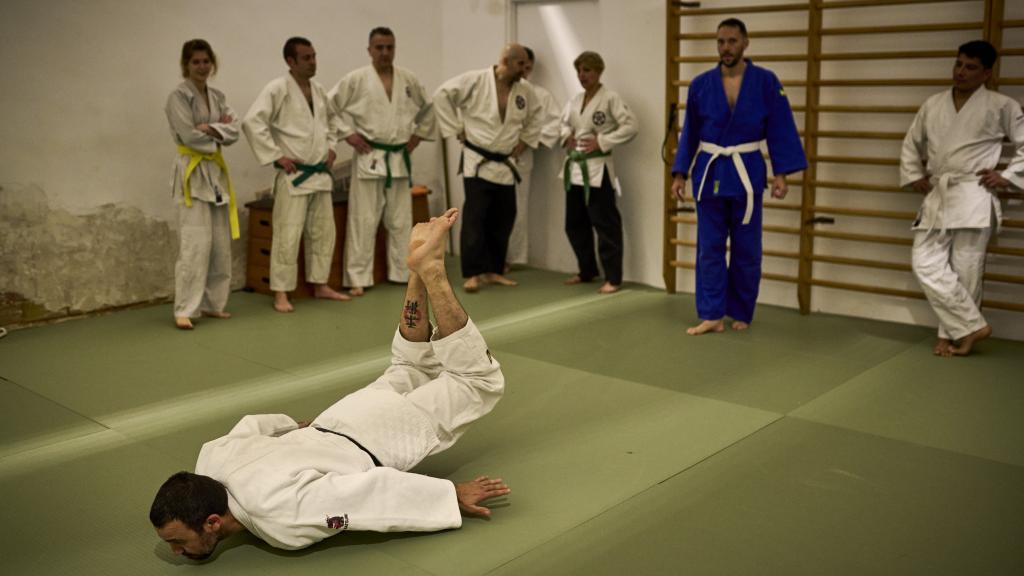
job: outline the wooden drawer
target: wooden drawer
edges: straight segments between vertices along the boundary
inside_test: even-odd
[[[265,267],[269,268],[270,264],[272,241],[272,238],[255,237],[249,238],[247,257],[247,266]]]
[[[273,229],[272,216],[272,210],[251,208],[249,215],[249,235],[253,238],[272,238]]]

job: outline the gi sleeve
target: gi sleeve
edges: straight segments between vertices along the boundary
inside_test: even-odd
[[[411,90],[410,98],[418,106],[419,110],[414,119],[416,127],[414,134],[424,141],[432,141],[435,133],[437,125],[437,119],[434,109],[433,102],[427,98],[425,88],[414,76],[409,83]]]
[[[1013,148],[1013,155],[1007,166],[1001,174],[1005,178],[1011,182],[1019,189],[1024,188],[1024,113],[1019,103],[1014,100],[1009,100],[1001,112],[1004,133],[1010,141]]]
[[[330,130],[335,136],[338,141],[343,140],[354,134],[355,130],[346,111],[349,104],[352,100],[356,91],[355,83],[350,74],[340,80],[330,91],[327,96],[328,102],[334,109],[334,114],[331,119]]]
[[[559,142],[560,132],[560,111],[552,95],[547,91],[542,89],[537,91],[538,99],[540,102],[542,113],[542,127],[539,140],[539,144],[551,149]]]
[[[541,132],[544,120],[543,111],[539,100],[535,91],[531,88],[524,90],[527,101],[527,114],[521,131],[519,137],[520,141],[535,149],[539,144]]]
[[[904,188],[909,187],[912,183],[928,176],[926,169],[927,151],[926,114],[927,102],[917,113],[903,141],[900,164],[900,186]]]
[[[319,83],[312,83],[315,91],[322,100],[326,117],[324,124],[326,135],[326,142],[328,151],[333,151],[337,145],[338,139],[338,135],[331,127],[339,115],[338,110],[328,97],[325,89]]]
[[[174,90],[169,96],[165,108],[166,113],[171,129],[182,144],[199,151],[213,153],[216,149],[216,141],[208,135],[196,129],[190,101],[188,96],[181,90]]]
[[[614,94],[609,100],[610,113],[616,124],[615,129],[609,132],[597,134],[597,141],[601,150],[607,152],[622,144],[628,143],[638,134],[638,124],[635,116],[629,107],[618,94]]]
[[[301,549],[345,530],[388,532],[410,531],[427,532],[461,527],[462,520],[453,482],[384,467],[378,467],[362,473],[344,474],[330,472],[303,483],[290,498],[275,499],[276,505],[266,510],[250,511],[250,516],[263,538],[276,547],[288,549]]]
[[[472,82],[467,73],[446,81],[433,95],[433,108],[442,138],[456,137],[464,131],[464,123],[459,113],[472,94]]]
[[[564,146],[569,138],[574,135],[574,130],[571,121],[572,108],[574,100],[570,99],[564,107],[560,118],[559,143]]]
[[[768,105],[769,109],[766,124],[766,137],[768,153],[771,160],[772,172],[776,175],[785,175],[807,169],[807,161],[789,102],[781,83],[772,73]]]
[[[226,99],[222,93],[215,91],[216,96],[222,116],[226,115],[230,117],[231,121],[227,123],[218,122],[212,122],[209,124],[221,137],[217,140],[223,145],[230,145],[236,142],[240,135],[240,119],[236,112],[227,104]]]
[[[282,94],[276,94],[275,83],[270,83],[263,89],[251,106],[242,122],[242,127],[252,150],[258,162],[262,165],[269,165],[285,155],[274,141],[271,129],[271,125],[281,104]]]
[[[233,427],[228,436],[240,437],[261,435],[268,436],[278,436],[287,432],[298,429],[298,424],[289,416],[282,414],[263,414],[259,415],[248,415],[244,417]]]
[[[687,100],[684,115],[684,124],[680,136],[672,169],[672,175],[678,175],[687,176],[696,154],[699,148],[701,127],[698,112],[699,112],[697,100],[698,86],[691,84],[687,96]]]

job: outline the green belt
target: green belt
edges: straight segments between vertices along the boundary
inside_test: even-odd
[[[298,163],[296,161],[295,168],[302,173],[291,182],[292,185],[297,187],[314,175],[319,173],[332,174],[326,162],[311,165]],[[275,166],[284,169],[279,163],[275,162]]]
[[[390,164],[390,155],[394,152],[402,152],[403,159],[406,167],[409,179],[411,180],[411,160],[407,144],[383,144],[371,141],[367,141],[372,148],[385,151],[386,179],[385,184],[385,188],[390,188],[392,183],[392,174]]]
[[[595,150],[589,153],[585,153],[575,150],[569,152],[565,161],[563,171],[563,179],[566,193],[571,189],[571,161],[579,165],[581,170],[585,197],[585,204],[589,204],[590,186],[589,182],[590,178],[587,160],[593,158],[611,156],[611,151],[606,152],[599,150]]]

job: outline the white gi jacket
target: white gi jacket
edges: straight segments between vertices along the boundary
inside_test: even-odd
[[[537,98],[541,117],[540,119],[541,131],[539,137],[539,144],[549,148],[553,148],[559,143],[561,107],[558,105],[553,96],[548,90],[539,85],[523,80],[521,82],[529,87],[534,91]]]
[[[498,108],[497,90],[494,67],[464,73],[445,82],[433,96],[434,110],[438,120],[442,136],[446,138],[454,137],[464,132],[467,140],[477,146],[499,154],[511,154],[520,141],[532,148],[536,148],[540,137],[542,117],[535,91],[522,82],[513,83],[509,95],[503,123]],[[492,162],[483,162],[483,157],[469,149],[463,149],[463,173],[468,176],[475,176],[499,185],[513,185],[515,181],[512,171],[504,163]]]
[[[313,112],[296,80],[289,73],[266,84],[251,106],[242,123],[243,129],[259,164],[268,165],[285,156],[295,159],[304,164],[312,165],[327,161],[329,151],[336,145],[336,137],[328,127],[334,113],[323,87],[314,80],[310,80],[313,103]],[[298,188],[290,183],[299,175],[295,174],[275,181],[283,181],[292,195],[300,195],[332,190],[333,182],[330,174],[318,173],[307,179]]]
[[[212,477],[226,486],[230,512],[253,534],[276,548],[301,549],[344,530],[401,531],[432,531],[461,527],[461,518],[453,482],[374,465],[369,455],[345,437],[319,431],[311,426],[299,429],[297,423],[286,415],[246,415],[227,435],[202,445],[195,473]]]
[[[436,122],[433,110],[433,102],[427,98],[425,89],[412,72],[397,66],[393,66],[392,96],[389,100],[378,72],[370,65],[351,72],[342,78],[328,94],[336,115],[331,126],[338,142],[358,132],[367,140],[383,144],[405,144],[414,134],[423,140],[429,140],[435,129]],[[374,149],[370,154],[356,154],[356,177],[374,179],[385,178],[387,173],[385,163],[386,151]],[[390,158],[391,175],[396,178],[409,177],[401,153],[391,153]]]
[[[600,151],[611,152],[616,147],[632,140],[638,132],[638,124],[635,116],[620,96],[602,85],[583,109],[584,92],[578,93],[566,105],[561,117],[561,128],[560,141],[565,142],[573,133],[577,140],[590,136],[596,136]],[[615,184],[614,166],[611,155],[587,159],[589,185],[599,187],[602,181],[606,166],[611,180]],[[570,162],[571,185],[583,186],[582,168],[575,162]]]
[[[1001,218],[999,199],[979,183],[978,170],[994,169],[1000,159],[1004,137],[1013,144],[1014,155],[1001,175],[1018,187],[1024,187],[1024,115],[1020,106],[1015,100],[997,92],[988,91],[983,85],[974,92],[958,113],[954,104],[952,90],[948,89],[928,98],[918,112],[904,140],[901,157],[900,186],[906,187],[928,175],[934,187],[926,196],[913,228],[917,230],[991,227],[994,212],[997,225]]]
[[[224,94],[217,89],[207,86],[209,105],[192,82],[186,79],[173,90],[166,101],[165,109],[174,142],[204,153],[214,153],[219,145],[232,145],[239,137],[239,117],[227,104]],[[190,192],[192,199],[215,203],[226,204],[228,200],[227,181],[216,162],[203,160],[194,169],[190,178]],[[190,161],[190,156],[178,154],[173,165],[172,196],[182,195],[183,179]],[[208,123],[221,137],[216,139],[196,129],[197,124]],[[232,123],[220,123],[220,118],[225,114],[232,116]]]

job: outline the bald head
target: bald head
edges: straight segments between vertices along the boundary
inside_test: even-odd
[[[529,56],[527,50],[521,45],[516,43],[512,43],[505,46],[502,51],[500,57],[496,70],[497,78],[502,81],[510,85],[522,79],[529,63]]]

